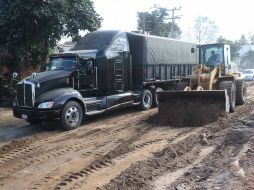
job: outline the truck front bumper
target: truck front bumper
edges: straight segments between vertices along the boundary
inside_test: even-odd
[[[14,107],[13,110],[13,115],[14,117],[29,120],[35,120],[48,121],[52,121],[57,119],[61,117],[61,109],[53,110],[30,109],[26,108],[20,108]]]

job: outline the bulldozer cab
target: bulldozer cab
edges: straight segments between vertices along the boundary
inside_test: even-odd
[[[206,66],[212,69],[219,65],[221,66],[221,71],[223,75],[229,74],[228,73],[232,66],[231,67],[230,56],[230,46],[223,43],[216,43],[214,44],[210,44],[200,45],[199,48],[199,64],[201,64]]]

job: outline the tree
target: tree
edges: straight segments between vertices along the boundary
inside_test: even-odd
[[[180,27],[176,24],[173,25],[172,22],[170,22],[166,21],[169,15],[166,8],[159,7],[155,5],[153,8],[154,10],[151,12],[139,12],[137,13],[138,19],[138,30],[142,30],[150,34],[165,37],[169,37],[172,26],[173,26],[174,31],[174,38],[179,39],[181,34],[181,32]]]
[[[234,62],[238,62],[239,58],[240,58],[240,54],[239,52],[241,48],[241,46],[239,42],[240,41],[234,41],[228,40],[224,38],[221,35],[217,40],[218,43],[225,43],[230,45],[231,59]]]
[[[245,45],[249,44],[249,43],[246,37],[244,36],[246,35],[241,35],[241,37],[239,41],[240,46],[241,45]]]
[[[254,57],[254,51],[250,51],[252,50],[249,51],[242,57],[241,62],[241,67],[244,69],[254,69],[254,61],[253,63]]]
[[[248,35],[248,38],[250,45],[254,45],[254,33],[252,32],[251,31]]]
[[[215,23],[215,22],[211,20],[207,17],[203,16],[200,16],[195,19],[195,23],[193,26],[189,27],[188,31],[186,32],[184,36],[184,40],[190,41],[196,43],[204,44],[205,43],[212,43],[216,41],[219,29]]]
[[[207,17],[203,16],[199,16],[201,17],[196,18],[194,28],[194,34],[197,42],[200,43],[211,43],[215,41],[218,32],[218,28],[214,21],[212,21]]]
[[[5,50],[0,56],[3,56],[6,63],[13,67],[15,63],[19,63],[24,67],[31,65],[35,66],[44,62],[48,54],[50,48],[53,48],[58,40],[60,40],[61,36],[68,36],[72,37],[73,41],[77,41],[79,38],[79,30],[84,30],[93,31],[98,29],[101,25],[102,18],[94,11],[93,3],[89,0],[32,0],[28,1],[18,0],[0,0],[0,47]]]

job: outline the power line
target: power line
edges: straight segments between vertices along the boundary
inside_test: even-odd
[[[175,7],[172,9],[170,9],[166,11],[171,11],[172,13],[172,17],[167,19],[171,19],[172,20],[172,24],[170,33],[169,37],[173,38],[177,37],[175,35],[175,29],[174,28],[175,24],[175,20],[178,19],[179,19],[183,16],[181,15],[175,15],[175,11],[180,11],[181,9],[181,7],[177,8]]]
[[[172,26],[170,27],[170,31],[168,33],[168,37],[175,38],[176,38],[175,24],[175,20],[178,19],[179,19],[183,16],[181,15],[175,15],[175,11],[180,11],[181,9],[181,7],[178,8],[174,7],[173,9],[169,9],[165,11],[171,11],[172,13],[172,17],[170,18],[165,18],[167,19],[171,19],[172,21]],[[146,28],[146,23],[153,23],[151,22],[160,23],[164,23],[166,22],[156,21],[152,21],[146,20],[146,12],[143,12],[142,16],[141,14],[141,21],[142,33],[145,34]]]

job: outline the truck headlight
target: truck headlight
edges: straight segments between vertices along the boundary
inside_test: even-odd
[[[51,108],[53,107],[54,103],[53,101],[49,101],[51,102],[46,102],[39,104],[38,108],[42,109],[46,109]]]

